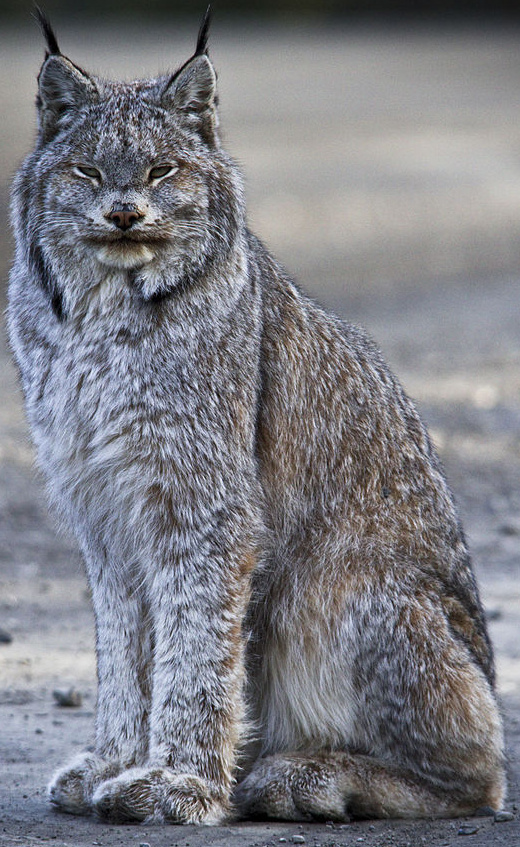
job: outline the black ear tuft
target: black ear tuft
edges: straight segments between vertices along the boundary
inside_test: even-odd
[[[51,25],[46,15],[38,5],[35,5],[33,14],[38,22],[46,40],[48,51],[47,55],[62,55],[55,35]]]
[[[160,102],[167,109],[173,109],[191,128],[196,130],[206,142],[213,145],[217,143],[217,134],[218,118],[217,113],[216,74],[207,53],[208,35],[211,18],[211,7],[208,6],[199,30],[195,52],[165,83],[159,93]]]
[[[198,35],[196,49],[193,57],[198,56],[203,54],[207,54],[208,48],[208,39],[209,29],[211,22],[211,5],[209,5],[202,20],[199,30]]]

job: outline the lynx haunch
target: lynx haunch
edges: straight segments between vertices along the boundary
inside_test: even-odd
[[[14,180],[13,206],[16,253],[9,289],[9,328],[39,461],[54,505],[69,522],[83,551],[96,619],[98,686],[95,747],[59,770],[50,786],[50,800],[58,810],[118,820],[216,824],[235,814],[299,820],[466,815],[483,806],[500,807],[504,793],[502,730],[495,699],[492,652],[466,546],[453,501],[426,431],[412,404],[364,332],[323,311],[296,286],[247,227],[240,175],[219,141],[215,73],[207,54],[207,20],[203,23],[194,55],[174,74],[126,84],[90,76],[62,54],[48,22],[40,16],[49,47],[39,77],[39,139]]]

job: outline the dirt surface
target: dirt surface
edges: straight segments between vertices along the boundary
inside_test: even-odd
[[[506,725],[510,783],[506,807],[514,819],[498,823],[488,816],[459,821],[365,822],[342,826],[248,823],[210,829],[187,827],[108,826],[97,821],[54,814],[46,803],[45,786],[53,769],[92,741],[95,693],[92,613],[81,563],[73,541],[58,534],[36,474],[13,369],[3,335],[0,348],[0,630],[11,643],[0,643],[0,845],[148,845],[154,847],[233,845],[240,847],[303,843],[323,847],[362,844],[372,847],[472,844],[520,845],[520,634],[520,129],[518,109],[520,33],[513,31],[346,31],[226,29],[216,24],[212,54],[220,72],[223,122],[228,146],[245,167],[253,227],[317,298],[370,329],[429,423],[462,512],[496,650],[499,690]],[[35,29],[1,34],[0,135],[1,198],[0,257],[4,279],[11,250],[5,222],[6,186],[20,156],[32,143],[34,79],[43,50]],[[193,33],[171,27],[160,30],[62,31],[62,47],[78,63],[114,75],[137,76],[180,63],[191,50]],[[82,706],[70,708],[56,706],[52,691],[72,686],[83,694]]]

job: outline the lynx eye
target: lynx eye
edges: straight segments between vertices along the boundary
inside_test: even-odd
[[[150,169],[149,174],[149,178],[151,181],[161,179],[165,177],[173,174],[177,169],[176,167],[170,164],[162,164],[154,167]]]
[[[84,165],[76,165],[74,170],[79,176],[99,181],[101,180],[101,174],[99,170],[93,167]]]

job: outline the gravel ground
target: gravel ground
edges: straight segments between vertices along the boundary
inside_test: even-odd
[[[465,836],[474,845],[520,845],[517,805],[520,799],[520,428],[520,129],[518,110],[520,32],[512,30],[323,30],[218,27],[214,29],[212,54],[220,73],[223,123],[228,145],[246,171],[252,226],[317,298],[371,331],[428,421],[464,517],[496,651],[499,692],[506,722],[510,784],[506,809],[514,819],[500,822],[484,817],[459,821],[367,822],[344,825],[238,824],[212,829],[104,825],[96,821],[53,814],[47,804],[44,787],[53,768],[91,741],[95,703],[95,674],[92,615],[81,563],[73,542],[57,532],[35,472],[15,375],[2,334],[0,344],[0,845],[149,845],[155,847],[230,845],[241,847],[302,843],[324,847],[359,844],[375,847],[458,845]],[[1,200],[0,259],[4,278],[11,248],[5,221],[7,183],[21,153],[31,145],[35,77],[43,50],[35,29],[6,31],[1,34],[0,127]],[[77,62],[113,75],[137,76],[180,63],[191,50],[193,33],[171,26],[158,31],[130,29],[61,32],[62,47]],[[81,707],[58,706],[52,691],[73,686],[83,694]]]

